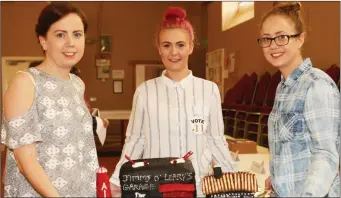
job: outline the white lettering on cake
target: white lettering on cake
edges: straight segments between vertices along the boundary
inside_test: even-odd
[[[130,179],[130,175],[123,175],[123,179],[122,180],[123,182],[127,182],[128,180],[129,177]]]
[[[103,192],[104,188],[106,191],[107,187],[105,183],[104,182],[101,189]]]
[[[126,191],[135,191],[140,190],[138,191],[154,190],[156,189],[154,184],[124,184],[123,186],[123,190]]]
[[[142,198],[146,196],[146,194],[141,194],[137,192],[135,192],[135,198]]]
[[[212,198],[219,197],[231,197],[227,194],[215,194],[211,196]]]
[[[122,178],[122,182],[127,182],[142,181],[146,183],[148,183],[150,181],[151,177],[151,175],[133,175],[135,176],[129,175],[122,175],[123,179]]]
[[[186,179],[188,180],[192,180],[193,178],[193,173],[191,171],[190,173],[186,173],[188,178]]]
[[[193,178],[192,173],[180,173],[176,174],[164,174],[164,177],[166,181],[187,181],[192,179]]]
[[[105,183],[104,182],[101,189],[104,193],[103,197],[106,198],[106,195],[107,187]]]
[[[139,175],[135,176],[132,176],[132,181],[141,181],[141,179]]]

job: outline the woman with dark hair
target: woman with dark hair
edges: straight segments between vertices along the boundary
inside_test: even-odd
[[[41,64],[43,61],[33,61],[29,64],[28,68],[35,67]]]
[[[98,169],[98,162],[92,127],[92,119],[84,100],[84,84],[80,78],[70,73],[72,66],[79,62],[84,53],[85,41],[85,34],[87,30],[87,24],[83,12],[69,3],[51,3],[42,10],[36,26],[36,34],[45,54],[45,58],[43,62],[35,67],[29,68],[27,72],[21,72],[16,75],[4,96],[4,127],[1,141],[7,146],[7,152],[5,176],[5,197],[25,197],[29,196],[38,197],[57,197],[61,196],[80,197],[96,197],[96,173]]]

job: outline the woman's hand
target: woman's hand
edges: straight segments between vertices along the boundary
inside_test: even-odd
[[[106,128],[108,127],[109,123],[109,121],[107,119],[103,118],[101,118],[101,119],[103,123],[103,127]]]
[[[271,177],[269,176],[265,181],[265,190],[272,190],[272,188]]]
[[[121,197],[121,190],[120,186],[118,186],[114,184],[110,183],[110,185],[111,193],[112,197]]]

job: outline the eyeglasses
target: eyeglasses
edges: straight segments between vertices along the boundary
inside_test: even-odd
[[[272,38],[266,37],[257,39],[257,41],[260,46],[260,47],[265,48],[270,46],[273,40],[274,40],[277,45],[280,46],[284,46],[288,44],[290,39],[290,38],[294,38],[300,36],[301,34],[300,32],[299,34],[291,35],[280,35]]]

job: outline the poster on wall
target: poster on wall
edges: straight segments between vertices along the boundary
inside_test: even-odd
[[[234,73],[235,71],[235,60],[236,54],[234,53],[230,53],[227,57],[227,61],[226,68],[228,71],[228,73]]]
[[[217,84],[221,95],[221,99],[223,102],[224,94],[224,50],[223,48],[221,49],[215,50],[206,54],[206,79],[214,82]]]

